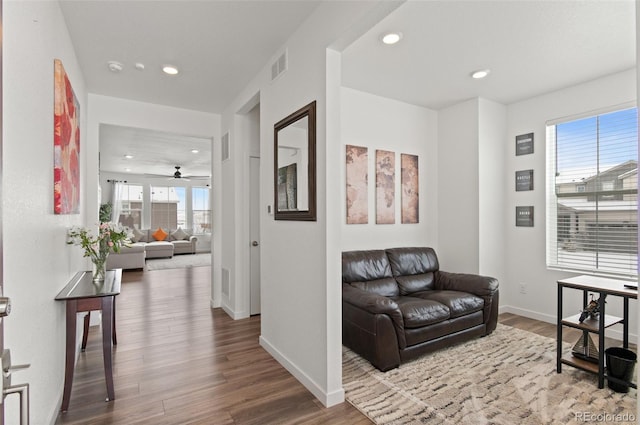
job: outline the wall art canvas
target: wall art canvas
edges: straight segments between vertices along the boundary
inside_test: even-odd
[[[347,220],[347,224],[368,224],[368,148],[358,146],[346,145],[346,196],[347,206],[346,210]]]
[[[59,59],[54,59],[54,214],[78,214],[80,210],[80,126],[80,115],[79,104],[62,63]]]
[[[395,224],[395,153],[390,151],[376,150],[376,224]]]
[[[533,184],[533,175],[534,169],[524,170],[516,171],[515,176],[515,181],[516,191],[530,191],[534,189]]]
[[[534,227],[534,206],[516,206],[516,227]]]
[[[531,154],[534,152],[534,133],[525,134],[516,136],[516,156]]]
[[[401,222],[405,224],[419,223],[419,179],[418,156],[407,154],[401,154]]]

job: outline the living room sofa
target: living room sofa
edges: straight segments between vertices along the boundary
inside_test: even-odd
[[[498,282],[495,278],[470,274],[452,273],[441,271],[435,251],[427,247],[414,247],[380,250],[347,251],[342,253],[342,314],[343,344],[365,358],[379,370],[386,371],[397,367],[402,363],[434,350],[476,337],[489,335],[497,326],[499,295]]]
[[[197,237],[188,232],[179,228],[175,230],[168,230],[158,233],[158,229],[151,229],[141,230],[135,229],[132,231],[133,235],[132,242],[121,248],[119,253],[112,252],[107,259],[107,269],[119,268],[125,269],[139,269],[144,268],[146,259],[155,258],[170,258],[177,254],[196,254]],[[161,239],[162,233],[167,235]]]

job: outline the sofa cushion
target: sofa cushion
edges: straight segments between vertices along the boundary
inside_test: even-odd
[[[146,231],[142,231],[136,228],[135,227],[132,231],[132,240],[134,243],[141,242],[147,242],[147,236],[148,232]]]
[[[393,278],[389,277],[390,278],[386,278],[369,281],[361,282],[351,282],[352,286],[367,292],[375,293],[375,294],[388,297],[392,297],[400,295],[398,286],[396,282]]]
[[[152,235],[155,240],[158,241],[164,241],[168,235],[169,234],[160,227],[152,234]]]
[[[434,279],[434,273],[427,273],[423,274],[414,275],[406,276],[397,276],[396,279],[400,290],[400,294],[404,295],[411,294],[415,292],[429,290],[435,288]]]
[[[358,282],[364,282],[393,277],[387,256],[384,250],[371,250],[367,251],[348,251],[342,253],[342,281],[345,283]]]
[[[416,328],[447,320],[450,316],[449,309],[444,305],[436,301],[412,297],[402,296],[392,298],[398,305],[403,317],[405,328]]]
[[[412,294],[412,296],[427,300],[435,301],[446,306],[450,312],[451,318],[454,318],[480,311],[484,308],[484,302],[482,298],[465,292],[446,290],[431,290]]]
[[[434,250],[427,247],[413,247],[411,248],[394,248],[386,250],[393,276],[406,276],[430,273],[437,271],[439,268],[438,260]]]
[[[180,226],[178,229],[170,233],[170,241],[177,241],[188,240],[191,235],[183,230]]]

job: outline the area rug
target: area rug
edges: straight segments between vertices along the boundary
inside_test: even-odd
[[[561,375],[556,373],[556,340],[500,324],[497,329],[490,335],[429,354],[385,373],[378,371],[368,362],[343,346],[343,385],[349,402],[377,424],[506,424],[576,424],[591,422],[635,423],[637,391],[631,388],[628,394],[617,393],[607,387],[597,389],[597,376],[563,364]]]
[[[211,253],[200,253],[198,254],[187,254],[175,255],[171,258],[159,259],[150,259],[146,260],[146,265],[145,269],[149,271],[167,269],[184,268],[204,266],[211,266]]]

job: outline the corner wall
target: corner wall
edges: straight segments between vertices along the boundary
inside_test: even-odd
[[[3,1],[3,100],[2,208],[4,279],[4,295],[12,298],[12,313],[4,320],[5,348],[10,349],[14,363],[30,363],[31,367],[14,375],[13,383],[29,382],[31,394],[31,424],[43,425],[54,423],[61,403],[64,374],[65,342],[65,305],[53,299],[78,270],[84,269],[85,264],[79,247],[66,245],[66,231],[73,225],[84,225],[87,214],[87,192],[93,190],[84,183],[88,170],[86,121],[88,106],[84,80],[58,2],[39,1],[35,2]],[[81,145],[80,151],[81,213],[73,215],[53,215],[53,150],[54,58],[61,59],[80,105],[80,123]],[[6,424],[19,424],[18,396],[7,397],[5,408]]]
[[[341,247],[343,251],[362,249],[381,249],[399,246],[430,246],[437,250],[437,205],[434,201],[437,196],[438,165],[437,160],[437,112],[428,109],[343,87],[341,91],[341,127],[342,141],[340,161],[332,168],[341,175]],[[354,145],[368,148],[368,224],[346,224],[346,180],[345,145]],[[395,151],[395,224],[376,224],[376,201],[375,160],[376,150]],[[419,224],[401,224],[401,190],[400,157],[403,153],[419,156]]]

